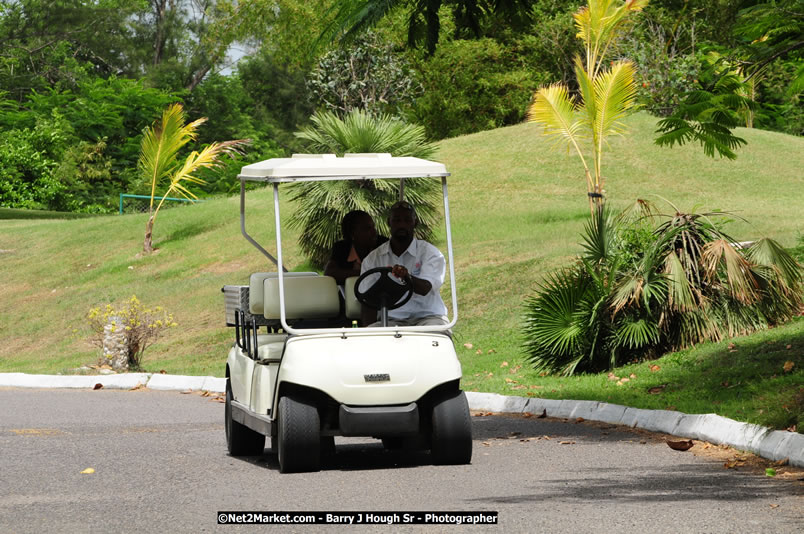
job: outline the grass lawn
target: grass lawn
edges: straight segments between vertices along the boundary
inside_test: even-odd
[[[522,302],[546,273],[569,262],[579,252],[578,237],[588,211],[582,170],[576,157],[552,149],[534,125],[525,124],[442,141],[438,159],[448,167],[460,317],[455,338],[464,371],[464,389],[559,398],[593,399],[649,408],[673,408],[690,413],[710,412],[784,429],[797,421],[801,431],[804,390],[804,323],[801,319],[765,333],[715,344],[706,344],[650,362],[615,370],[626,382],[599,375],[570,378],[543,377],[530,370],[520,348],[519,328]],[[97,361],[98,351],[87,344],[85,314],[91,307],[125,300],[135,293],[146,306],[160,305],[175,313],[180,326],[145,352],[145,369],[172,373],[221,375],[233,334],[225,328],[221,287],[225,284],[245,284],[251,272],[272,270],[271,264],[239,235],[239,197],[212,199],[200,205],[174,207],[160,213],[154,232],[156,254],[140,255],[146,218],[142,213],[65,220],[19,219],[0,222],[0,372],[58,373]],[[794,248],[803,230],[802,207],[804,139],[760,130],[739,130],[748,142],[736,161],[707,159],[698,146],[663,149],[652,144],[655,119],[642,113],[629,119],[631,134],[613,140],[604,160],[607,196],[614,207],[624,207],[639,197],[653,200],[667,214],[673,209],[659,197],[667,198],[682,210],[728,210],[739,216],[725,228],[738,241],[768,236]],[[268,189],[248,194],[248,231],[271,252],[274,248],[272,197]],[[284,251],[288,268],[303,265],[292,230],[283,226]],[[285,220],[293,207],[283,201],[280,212]],[[443,233],[437,244],[444,249]],[[794,365],[785,373],[786,361]]]

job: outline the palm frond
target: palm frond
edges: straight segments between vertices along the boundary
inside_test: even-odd
[[[636,96],[636,86],[634,82],[635,69],[632,63],[628,61],[619,61],[614,63],[611,69],[598,76],[594,82],[595,86],[596,112],[595,128],[597,132],[596,136],[599,144],[607,135],[616,134],[621,134],[625,128],[619,121],[627,115],[628,111],[634,107]]]
[[[726,286],[731,295],[742,304],[748,304],[755,301],[758,297],[757,293],[758,283],[753,275],[750,262],[746,260],[730,242],[724,239],[716,239],[704,245],[701,261],[707,279],[711,283],[717,279],[721,267],[725,268]]]
[[[758,265],[769,267],[778,273],[784,286],[795,292],[800,292],[801,285],[804,280],[804,269],[777,241],[767,238],[763,238],[753,243],[746,251],[747,257],[754,263]]]
[[[538,90],[528,112],[528,121],[540,124],[544,129],[545,135],[574,146],[578,154],[586,166],[584,157],[579,145],[584,136],[582,128],[584,122],[577,117],[575,100],[569,95],[567,88],[560,84],[553,84]]]

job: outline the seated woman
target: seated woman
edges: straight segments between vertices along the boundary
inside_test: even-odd
[[[360,275],[362,260],[375,248],[389,239],[377,234],[376,226],[371,216],[364,211],[355,210],[346,214],[342,221],[341,228],[344,239],[334,244],[331,257],[324,268],[324,275],[334,277],[339,285],[343,285],[347,277]]]

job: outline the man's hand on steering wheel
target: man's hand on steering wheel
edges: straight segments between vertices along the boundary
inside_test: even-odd
[[[402,280],[406,279],[409,275],[408,269],[401,265],[397,264],[393,266],[391,271],[393,275]]]

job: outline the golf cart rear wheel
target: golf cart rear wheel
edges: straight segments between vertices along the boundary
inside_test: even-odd
[[[227,446],[230,455],[235,456],[254,456],[263,454],[265,446],[265,436],[243,425],[232,418],[232,410],[231,408],[232,396],[231,386],[227,379],[225,402],[225,427]]]
[[[281,473],[317,471],[320,469],[321,457],[320,421],[318,412],[315,406],[303,400],[287,396],[280,398],[279,405],[277,435],[277,452]]]
[[[472,443],[471,420],[467,399],[463,391],[455,391],[446,395],[434,404],[432,415],[432,455],[434,463],[442,465],[455,464],[470,464],[472,453]]]

